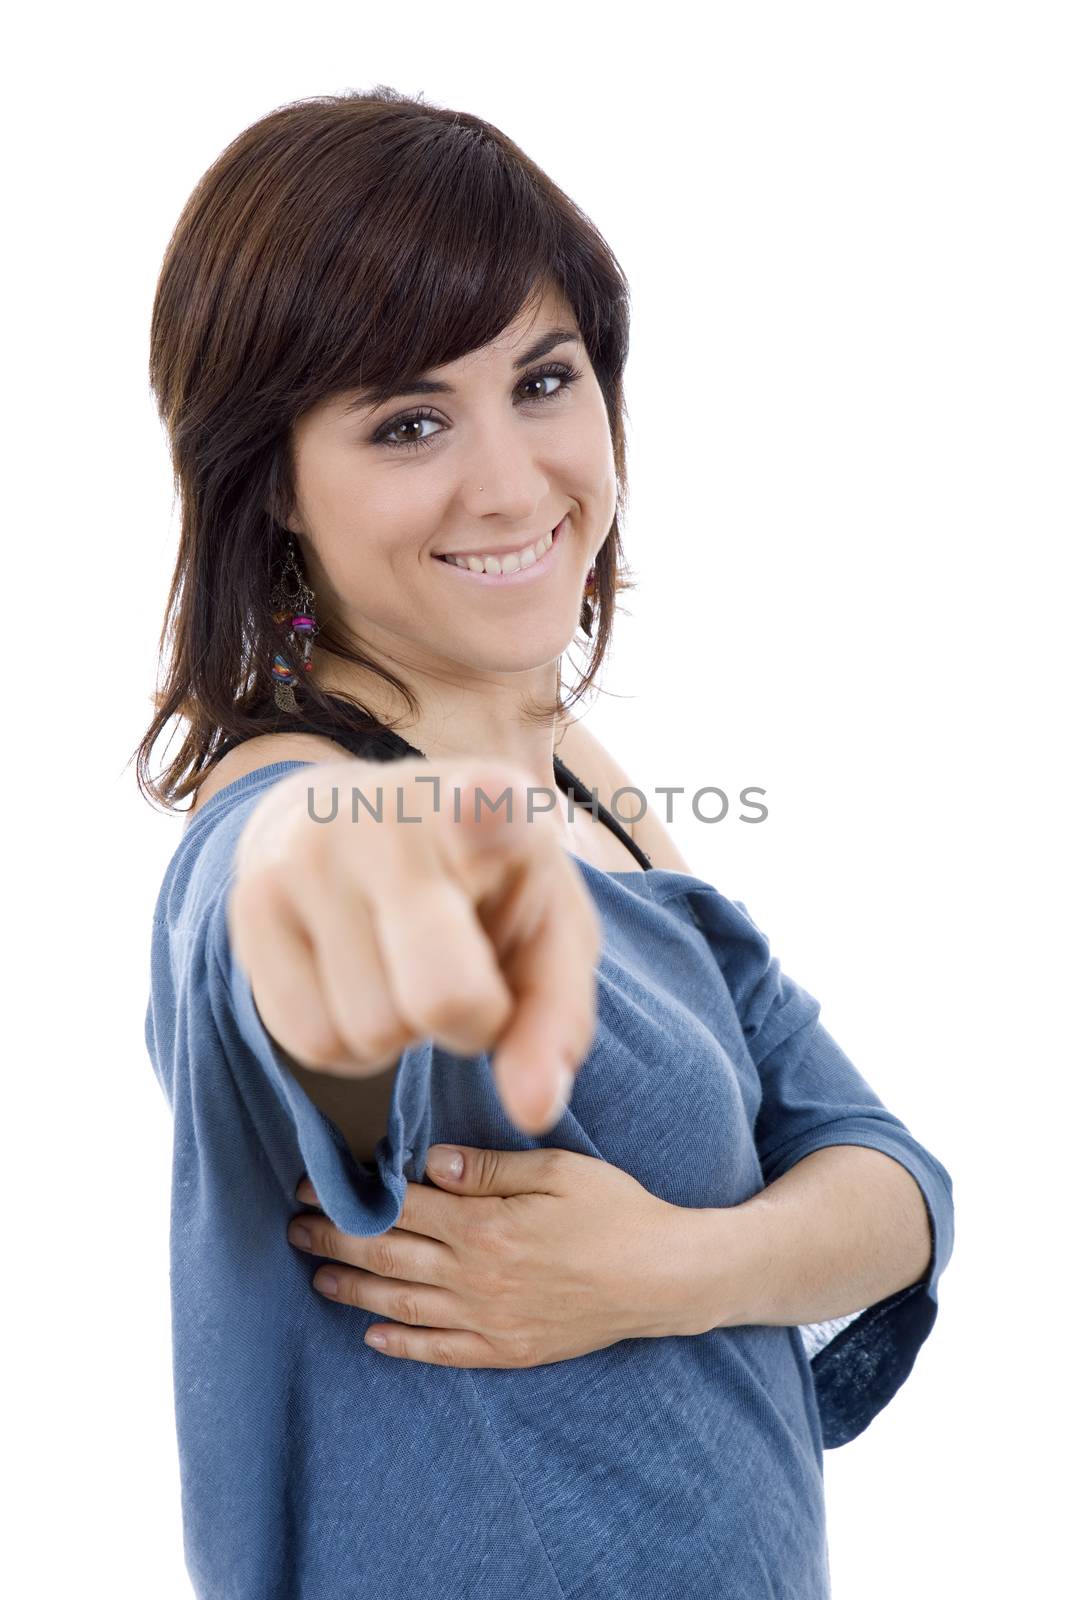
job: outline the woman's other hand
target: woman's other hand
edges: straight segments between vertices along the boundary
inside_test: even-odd
[[[329,1261],[314,1274],[313,1286],[341,1305],[360,1308],[388,1321],[374,1324],[365,1335],[382,1334],[385,1353],[443,1366],[509,1368],[547,1364],[575,1357],[628,1338],[671,1336],[688,1331],[691,1234],[685,1209],[655,1197],[626,1172],[602,1160],[559,1149],[512,1152],[461,1146],[434,1146],[429,1156],[457,1151],[465,1158],[463,1176],[438,1178],[448,1189],[410,1181],[396,1226],[366,1239],[343,1234],[324,1216],[306,1212],[291,1219],[289,1242]],[[316,1205],[316,1195],[305,1177],[296,1190],[297,1200]],[[305,1246],[293,1234],[302,1227],[311,1240]]]

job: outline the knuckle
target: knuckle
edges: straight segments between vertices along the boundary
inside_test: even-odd
[[[318,1213],[305,1213],[297,1214],[291,1218],[291,1223],[303,1227],[310,1236],[310,1245],[307,1251],[311,1254],[322,1254],[321,1241],[322,1220]]]
[[[356,1308],[362,1306],[359,1283],[357,1277],[349,1271],[343,1271],[335,1274],[338,1279],[338,1288],[335,1294],[329,1297],[337,1302]]]
[[[532,780],[530,773],[518,763],[506,757],[480,757],[472,760],[464,757],[457,760],[451,774],[453,790],[458,796],[463,818],[507,817],[509,793],[512,813],[525,801],[526,791]]]
[[[367,1040],[365,1029],[360,1025],[357,1035],[347,1036],[327,1015],[309,1016],[302,1007],[287,1034],[289,1053],[311,1068],[336,1076],[351,1076],[355,1068],[358,1075],[371,1072],[377,1065],[391,1063],[402,1051],[402,1046],[395,1049],[382,1036]]]
[[[403,1289],[397,1291],[395,1297],[395,1310],[392,1314],[398,1320],[412,1326],[419,1325],[420,1321],[417,1297],[411,1290]]]
[[[369,1268],[379,1276],[390,1277],[401,1277],[394,1249],[384,1238],[379,1237],[369,1246],[367,1262]]]
[[[336,1259],[341,1259],[340,1236],[332,1225],[320,1226],[312,1231],[312,1237],[314,1253]]]
[[[478,1187],[495,1191],[502,1184],[503,1178],[501,1156],[501,1152],[490,1148],[480,1150],[478,1157],[480,1164],[480,1170],[478,1174]]]
[[[444,1339],[434,1338],[430,1342],[429,1351],[431,1359],[437,1364],[443,1366],[453,1366],[458,1364],[455,1355],[450,1346]]]
[[[348,1047],[338,1030],[324,1017],[320,1019],[316,1008],[301,1008],[288,1025],[286,1035],[288,1053],[307,1066],[329,1072],[343,1065],[349,1054]]]
[[[408,1039],[408,1032],[395,1016],[375,1016],[361,1019],[359,1038],[352,1053],[370,1063],[394,1060],[401,1053]]]
[[[428,983],[420,995],[419,1010],[421,1019],[431,1032],[450,1034],[470,1021],[472,1010],[480,1005],[481,997],[474,985],[464,982],[461,974],[455,983],[446,981],[447,975],[443,973],[439,976],[427,974]]]

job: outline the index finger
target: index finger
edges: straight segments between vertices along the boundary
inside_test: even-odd
[[[545,874],[541,914],[502,960],[502,969],[515,1000],[511,1016],[494,1049],[492,1058],[499,1096],[511,1121],[522,1130],[541,1134],[556,1125],[570,1091],[567,1085],[562,1108],[558,1104],[563,1070],[575,1075],[592,1046],[597,1024],[597,967],[601,942],[600,917],[579,874],[563,852],[537,868]]]

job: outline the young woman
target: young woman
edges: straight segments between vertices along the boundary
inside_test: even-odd
[[[626,279],[595,227],[501,132],[478,119],[380,89],[286,105],[243,133],[203,176],[179,220],[160,277],[152,321],[151,380],[171,443],[182,521],[158,711],[138,753],[141,786],[168,808],[192,800],[156,906],[146,1041],[174,1115],[172,1273],[175,1386],[187,1562],[198,1595],[243,1600],[322,1596],[624,1596],[825,1597],[828,1593],[822,1451],[853,1439],[897,1391],[932,1326],[955,1225],[949,1174],[878,1098],[819,1021],[819,1004],[782,970],[746,909],[694,875],[650,810],[609,803],[632,780],[572,714],[603,664],[624,569],[619,527],[626,487],[622,385],[628,326]],[[154,742],[174,716],[187,728],[171,764],[149,777]],[[576,642],[587,657],[575,690],[563,695],[561,660]]]

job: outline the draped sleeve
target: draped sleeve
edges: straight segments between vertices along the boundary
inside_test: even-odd
[[[860,1434],[906,1380],[938,1314],[938,1286],[954,1244],[954,1207],[951,1177],[942,1163],[883,1102],[822,1022],[820,1002],[784,972],[765,935],[742,902],[730,900],[709,886],[692,894],[691,902],[729,987],[751,1062],[758,1075],[762,1095],[752,1131],[765,1184],[772,1183],[807,1155],[830,1145],[851,1144],[879,1150],[905,1166],[922,1192],[930,1231],[931,1255],[921,1280],[851,1315],[799,1329],[817,1393],[825,1447],[834,1449]]]
[[[153,925],[150,993],[145,1023],[146,1044],[153,1068],[173,1112],[176,1191],[185,1227],[210,1238],[213,1210],[250,1183],[263,1194],[263,1214],[280,1202],[292,1209],[295,1186],[306,1171],[324,1212],[346,1233],[371,1236],[393,1227],[401,1211],[407,1182],[405,1168],[418,1127],[427,1116],[432,1048],[428,1041],[406,1049],[396,1071],[386,1134],[376,1144],[376,1175],[354,1160],[339,1129],[309,1097],[258,1013],[249,978],[230,945],[226,911],[238,838],[254,807],[273,785],[307,762],[273,763],[234,781],[212,797],[190,821],[169,864],[158,896]],[[239,1182],[227,1180],[237,1161],[243,1163]]]

